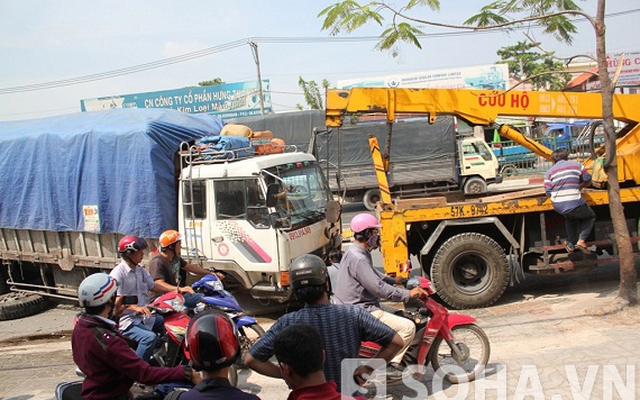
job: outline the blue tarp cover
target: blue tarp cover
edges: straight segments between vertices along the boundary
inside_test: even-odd
[[[182,142],[219,134],[224,123],[214,116],[189,114],[167,109],[115,109],[25,121],[0,122],[0,227],[5,228],[59,231],[97,231],[85,228],[84,206],[98,206],[100,233],[132,234],[148,238],[157,238],[164,229],[177,228],[177,191],[174,162],[174,157]]]

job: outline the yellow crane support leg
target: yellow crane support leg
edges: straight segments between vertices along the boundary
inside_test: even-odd
[[[396,275],[407,277],[409,273],[406,267],[408,260],[408,241],[407,241],[404,217],[401,213],[396,213],[384,212],[385,215],[391,214],[391,219],[382,217],[379,211],[379,219],[382,226],[382,230],[389,232],[395,232],[391,241],[389,235],[381,235],[381,248],[385,272],[393,276]],[[369,135],[369,144],[381,195],[382,209],[388,210],[393,209],[390,190],[387,177],[387,172],[378,141],[375,135]]]

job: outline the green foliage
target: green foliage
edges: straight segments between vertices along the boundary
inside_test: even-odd
[[[370,7],[373,3],[363,6],[355,1],[347,0],[335,4],[326,8],[319,13],[317,17],[326,17],[321,30],[329,30],[332,36],[336,35],[343,30],[349,33],[371,21],[373,21],[382,26],[383,17],[378,12],[371,9]]]
[[[373,1],[363,4],[353,0],[344,0],[327,7],[318,14],[319,18],[324,18],[322,30],[328,30],[332,36],[344,32],[350,33],[371,22],[382,26],[385,19],[383,14],[390,14],[392,23],[384,29],[376,46],[377,50],[394,50],[394,46],[400,41],[422,48],[418,37],[424,33],[415,26],[421,24],[452,28],[469,29],[470,27],[485,28],[499,27],[508,30],[534,21],[544,27],[544,32],[553,35],[556,39],[570,44],[573,36],[577,31],[569,17],[585,15],[573,0],[497,0],[481,8],[479,12],[466,20],[463,25],[452,25],[442,24],[407,13],[421,7],[428,7],[433,11],[440,11],[440,0],[406,0],[406,5],[397,7],[385,1]]]
[[[483,7],[479,13],[466,20],[463,24],[472,26],[485,27],[500,25],[511,28],[520,26],[524,23],[534,21],[543,26],[545,33],[553,35],[558,40],[570,44],[573,36],[577,31],[570,18],[582,11],[572,0],[518,0],[502,1],[498,0]],[[515,18],[509,18],[510,14]]]
[[[528,78],[534,89],[561,90],[565,86],[569,79],[568,73],[557,73],[557,71],[563,71],[564,67],[563,63],[554,59],[551,55],[543,54],[533,50],[538,45],[526,42],[518,42],[516,45],[504,47],[497,51],[498,56],[509,65],[509,70],[511,75],[519,79]]]
[[[219,78],[217,78],[210,80],[206,80],[198,83],[198,85],[202,87],[202,86],[219,85],[226,83],[221,79]]]
[[[373,1],[363,5],[353,0],[347,0],[333,4],[319,13],[317,17],[324,17],[322,30],[328,30],[333,37],[343,31],[350,33],[372,21],[383,27],[384,18],[381,11],[385,10],[390,12],[394,15],[393,22],[383,32],[380,36],[381,40],[376,45],[377,50],[391,50],[398,40],[403,41],[422,48],[417,36],[424,34],[421,30],[407,22],[396,23],[395,16],[399,13],[383,1]],[[426,6],[435,11],[440,11],[440,0],[409,0],[401,10],[410,10],[415,7]]]
[[[314,80],[306,81],[300,76],[298,83],[299,87],[303,90],[304,97],[306,102],[310,109],[325,109],[324,101],[322,93],[329,87],[330,83],[324,78],[321,83],[323,91],[321,92],[320,88]],[[296,104],[296,109],[297,107],[301,111],[304,107],[300,104]]]

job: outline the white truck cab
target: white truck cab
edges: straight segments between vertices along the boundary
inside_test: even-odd
[[[502,183],[502,177],[499,173],[499,163],[497,158],[493,152],[489,147],[485,140],[474,136],[469,136],[458,139],[459,169],[461,188],[465,194],[481,194],[487,192],[487,183]]]
[[[179,229],[185,236],[183,248],[187,256],[205,268],[215,268],[226,273],[247,289],[254,298],[284,301],[288,299],[288,268],[293,258],[309,252],[324,257],[332,247],[339,248],[341,243],[340,206],[334,200],[314,157],[307,153],[291,152],[241,158],[203,160],[191,153],[184,156],[179,192]]]

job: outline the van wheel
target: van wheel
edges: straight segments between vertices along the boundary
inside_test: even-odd
[[[0,296],[0,320],[18,319],[36,314],[47,309],[49,304],[48,299],[42,296],[36,294],[23,292],[12,292]]]
[[[486,193],[487,189],[487,185],[485,181],[478,177],[471,177],[466,180],[464,186],[463,190],[464,194],[481,194]]]
[[[431,277],[437,293],[441,300],[450,306],[458,309],[484,307],[491,305],[502,295],[509,281],[509,268],[505,252],[499,244],[488,236],[478,233],[473,232],[458,234],[445,241],[435,254],[431,269]]]
[[[363,196],[363,204],[367,210],[372,211],[374,211],[377,203],[381,200],[381,195],[379,189],[370,189],[365,192]]]

